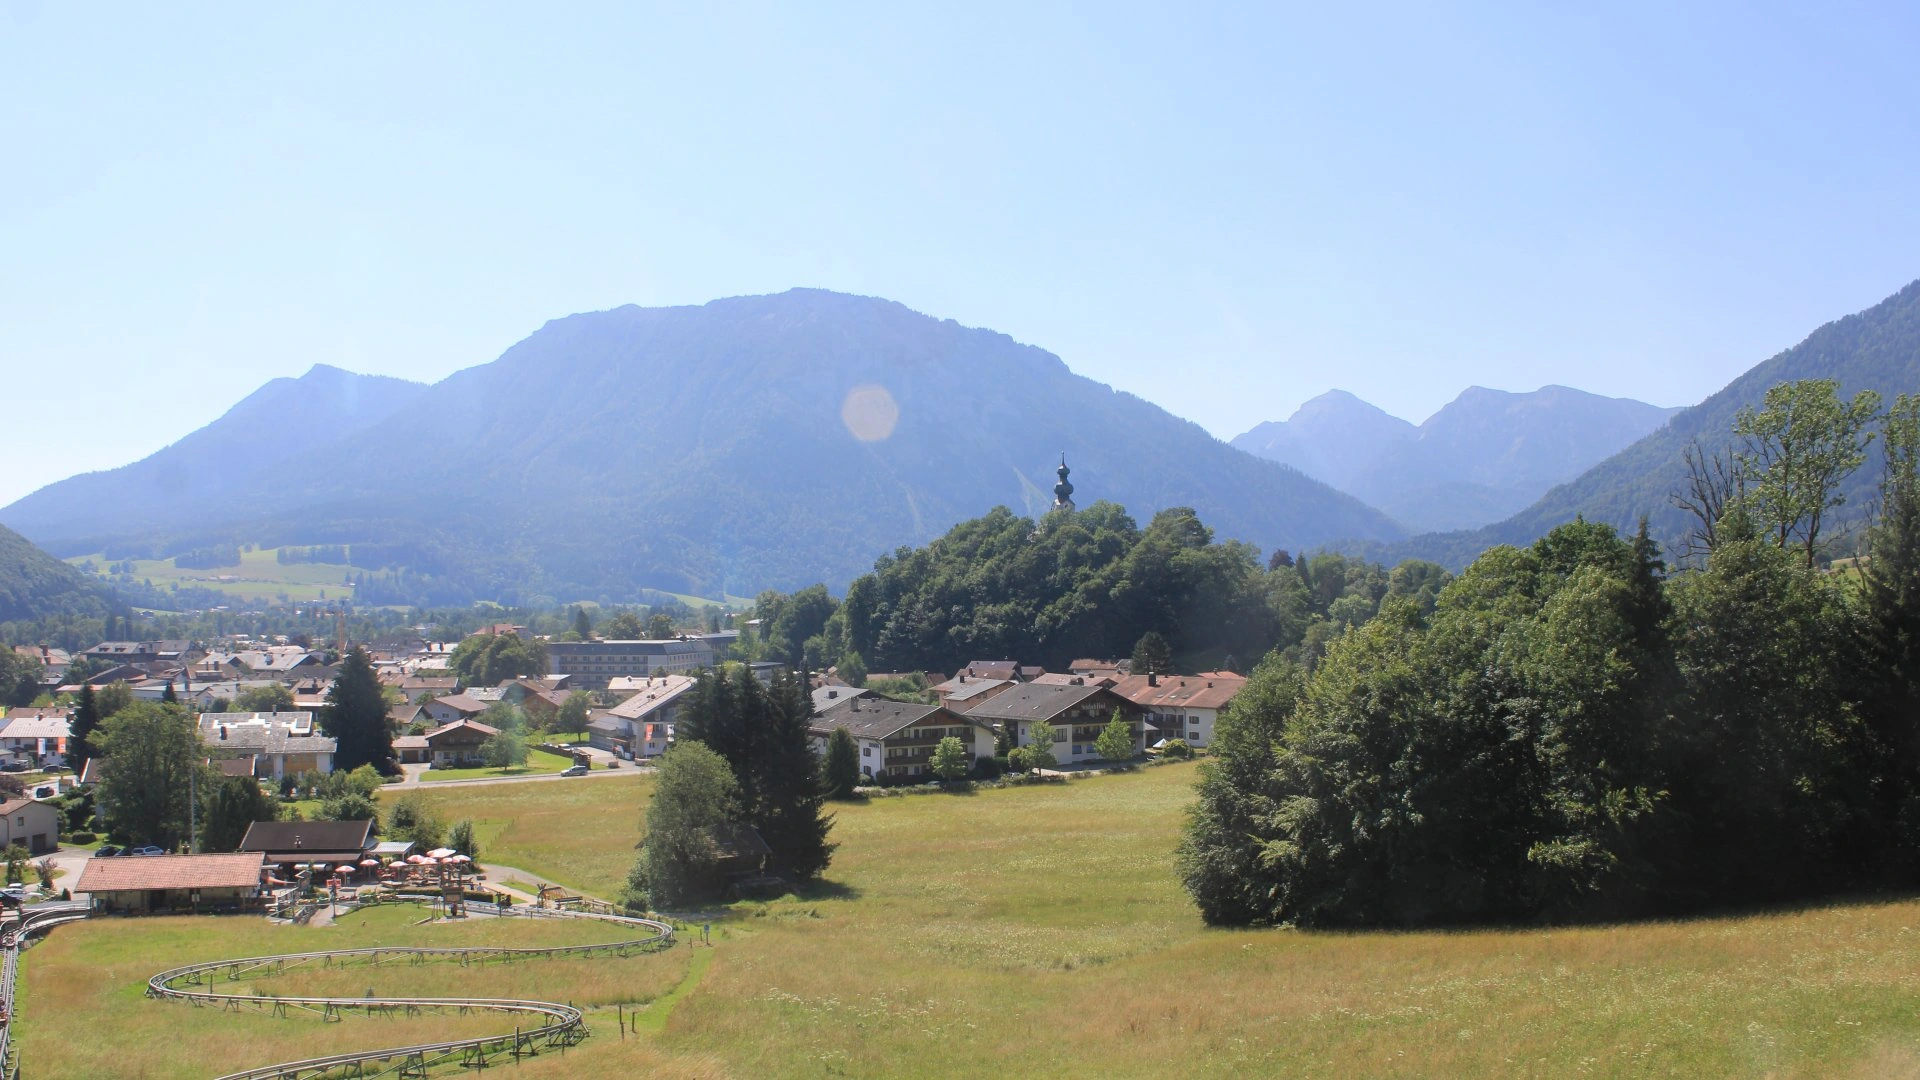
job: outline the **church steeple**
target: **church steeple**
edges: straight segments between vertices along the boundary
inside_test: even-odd
[[[1063,452],[1061,456],[1061,463],[1057,471],[1059,480],[1054,488],[1055,500],[1054,509],[1075,510],[1075,505],[1072,499],[1074,488],[1068,479],[1069,469]]]

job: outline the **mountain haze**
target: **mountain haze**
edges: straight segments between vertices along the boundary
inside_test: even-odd
[[[195,521],[227,512],[219,502],[256,484],[302,485],[329,466],[311,456],[315,449],[387,421],[426,391],[426,385],[388,377],[356,374],[329,365],[316,365],[300,378],[274,378],[228,410],[219,419],[139,461],[119,468],[80,475],[44,487],[4,509],[7,524],[64,551],[85,546],[88,538],[119,538],[180,529]]]
[[[1233,440],[1233,445],[1260,456],[1283,462],[1381,509],[1411,528],[1433,530],[1483,525],[1509,515],[1662,424],[1678,410],[1551,385],[1529,393],[1513,393],[1472,386],[1417,427],[1338,389],[1306,402],[1288,421],[1264,423]]]
[[[315,437],[298,459],[225,481],[196,475],[213,489],[190,507],[82,508],[77,486],[108,483],[92,476],[53,485],[0,512],[0,518],[63,553],[143,546],[157,556],[217,542],[352,544],[356,565],[405,567],[402,579],[367,588],[363,602],[391,586],[411,600],[623,598],[644,587],[706,595],[849,580],[896,546],[927,540],[999,503],[1028,514],[1045,511],[1063,450],[1082,506],[1100,498],[1120,502],[1142,519],[1165,506],[1190,505],[1222,536],[1296,550],[1350,535],[1388,542],[1405,534],[1384,515],[1291,469],[1241,453],[1145,401],[1072,373],[1058,357],[1000,334],[927,317],[889,301],[809,289],[674,308],[628,307],[556,319],[491,361],[408,395],[401,414],[330,441]],[[183,441],[228,439],[225,420]]]
[[[0,622],[40,618],[60,614],[94,616],[106,614],[108,607],[103,591],[83,574],[39,549],[17,532],[0,525]]]
[[[1691,519],[1671,504],[1670,495],[1682,486],[1687,476],[1682,454],[1693,439],[1709,450],[1724,450],[1733,444],[1732,426],[1742,406],[1760,407],[1767,389],[1779,383],[1811,378],[1837,378],[1843,398],[1869,388],[1890,401],[1895,394],[1920,392],[1920,280],[1873,307],[1822,326],[1797,345],[1762,362],[1696,406],[1681,411],[1670,422],[1547,494],[1515,515],[1492,526],[1469,531],[1423,535],[1383,550],[1390,556],[1415,555],[1460,566],[1490,545],[1527,543],[1578,515],[1629,530],[1645,515],[1652,534],[1671,547],[1685,535]],[[1874,500],[1882,468],[1877,446],[1843,488],[1848,503],[1832,522],[1837,527],[1860,519]]]

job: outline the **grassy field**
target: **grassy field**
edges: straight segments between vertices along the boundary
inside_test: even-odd
[[[840,808],[834,837],[841,845],[822,896],[738,907],[708,971],[680,998],[656,1040],[623,1048],[636,1067],[677,1068],[694,1075],[1417,1076],[1920,1076],[1920,902],[1837,905],[1766,915],[1567,930],[1362,934],[1206,930],[1174,880],[1170,857],[1194,772],[1185,764],[1055,787],[888,799]],[[616,892],[630,858],[641,802],[633,788],[569,789],[566,807],[544,807],[540,792],[499,788],[444,793],[447,811],[488,819],[504,860],[604,896]]]
[[[421,773],[421,783],[427,783],[454,780],[493,778],[508,776],[553,774],[561,771],[574,764],[573,759],[529,747],[527,765],[520,767],[496,768],[484,767],[444,769],[429,769]]]
[[[482,864],[495,863],[526,869],[572,888],[606,898],[615,896],[623,884],[634,857],[645,802],[652,790],[651,773],[634,771],[615,777],[450,788],[441,790],[419,789],[449,824],[461,819],[473,820]],[[382,802],[398,797],[394,791],[382,791]]]
[[[720,925],[718,948],[676,950],[674,965],[605,985],[605,973],[549,971],[540,991],[602,1004],[625,993],[655,1001],[636,1036],[622,1042],[606,1017],[583,1048],[522,1066],[514,1076],[861,1077],[927,1076],[1840,1077],[1920,1076],[1920,903],[1901,900],[1722,918],[1576,929],[1384,934],[1207,930],[1173,878],[1170,854],[1195,773],[1187,764],[1054,786],[887,799],[839,808],[830,880],[811,897],[737,906]],[[199,1015],[139,1000],[137,983],[152,969],[192,957],[285,949],[301,934],[242,920],[155,920],[64,928],[29,955],[28,988],[57,999],[58,1021],[28,1007],[29,1045],[77,1046],[76,1054],[128,1055],[185,1014],[201,1033]],[[446,817],[476,820],[485,861],[496,860],[605,897],[624,880],[651,779],[638,779],[441,789],[427,794]],[[297,1022],[227,1017],[208,1037],[254,1040],[261,1061],[298,1052],[266,1041],[309,1031]],[[183,1075],[170,1063],[127,1075]],[[164,931],[136,950],[142,926]]]
[[[342,564],[310,563],[278,563],[278,548],[264,548],[243,552],[238,566],[203,569],[176,568],[171,560],[133,560],[133,578],[150,581],[162,590],[173,584],[198,586],[216,590],[236,599],[272,600],[282,598],[292,602],[309,602],[325,599],[351,598],[352,589],[346,584],[347,575],[362,569]],[[113,563],[100,554],[72,557],[65,561],[77,566],[90,560],[102,575]]]
[[[24,956],[25,987],[14,1022],[27,1076],[149,1080],[195,1077],[304,1056],[499,1031],[502,1019],[459,1015],[402,1019],[349,1018],[338,1024],[311,1018],[235,1014],[144,998],[145,980],[154,972],[184,963],[226,957],[387,944],[505,945],[574,944],[617,939],[606,925],[514,922],[478,919],[462,925],[413,925],[424,916],[419,908],[398,905],[344,916],[336,926],[291,929],[251,918],[203,917],[104,920],[59,928]],[[672,991],[685,979],[693,950],[684,948],[665,954],[616,959],[533,961],[519,964],[460,967],[449,964],[320,970],[230,985],[281,995],[317,994],[458,995],[568,999],[595,1010],[589,1025],[611,1036],[596,1041],[609,1052],[619,1047],[613,1008],[639,1005]],[[565,1059],[578,1068],[596,1039]]]

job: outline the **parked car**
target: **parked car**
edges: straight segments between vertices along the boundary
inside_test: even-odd
[[[27,886],[23,883],[14,882],[0,888],[0,894],[15,900],[25,900],[27,893]]]
[[[581,776],[587,775],[589,769],[587,765],[583,764],[576,764],[562,771],[560,775],[564,777]]]
[[[30,766],[25,762],[17,760],[10,760],[0,764],[0,772],[22,772],[29,771]]]
[[[144,845],[129,849],[127,854],[134,856],[155,856],[167,854],[164,848],[153,845]]]
[[[121,849],[115,845],[103,845],[95,851],[93,857],[112,857],[122,855]]]

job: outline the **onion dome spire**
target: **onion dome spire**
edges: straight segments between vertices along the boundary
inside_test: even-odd
[[[1054,488],[1055,500],[1055,509],[1074,510],[1075,506],[1072,497],[1074,486],[1069,482],[1068,477],[1070,470],[1067,465],[1064,451],[1061,456],[1061,463],[1057,471],[1058,481]]]

